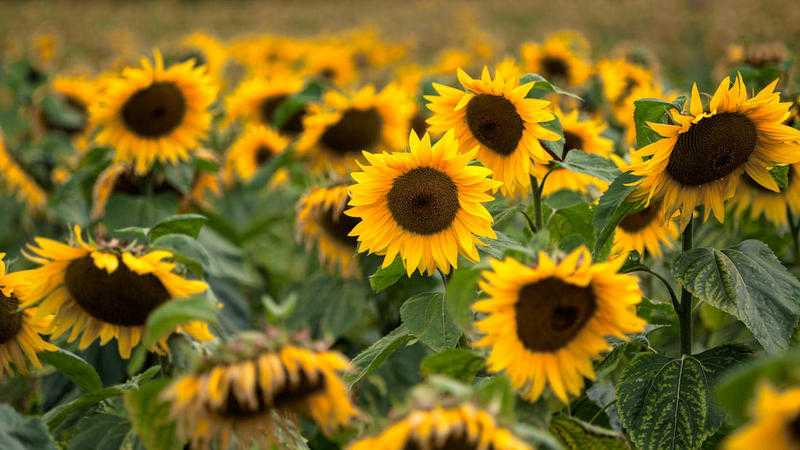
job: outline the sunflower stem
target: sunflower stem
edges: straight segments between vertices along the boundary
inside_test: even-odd
[[[683,286],[681,292],[680,307],[677,311],[680,325],[680,343],[681,353],[685,355],[691,355],[692,345],[692,294]],[[693,220],[691,217],[682,233],[682,251],[685,253],[692,249],[693,233]]]
[[[531,183],[533,195],[534,205],[534,212],[535,232],[541,231],[543,223],[542,210],[542,190],[543,184],[540,186],[536,177],[531,177]]]
[[[788,205],[787,206],[787,216],[790,228],[790,231],[793,243],[793,265],[798,265],[800,262],[800,236],[798,236],[800,230],[798,230],[799,226],[798,222],[795,217]]]

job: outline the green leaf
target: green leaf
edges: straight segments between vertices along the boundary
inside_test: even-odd
[[[148,237],[152,242],[163,236],[167,235],[176,234],[189,236],[196,239],[204,225],[208,220],[205,216],[197,214],[181,214],[168,217],[160,221],[149,230]]]
[[[634,101],[634,118],[636,129],[636,136],[637,148],[641,148],[662,138],[658,134],[647,126],[647,122],[662,123],[669,123],[670,117],[669,111],[672,109],[679,109],[675,104],[659,99],[646,98]]]
[[[548,431],[537,428],[525,423],[520,422],[514,425],[512,429],[514,435],[527,442],[534,448],[539,449],[563,450],[564,448],[558,438]]]
[[[625,201],[636,188],[634,184],[639,178],[627,172],[616,177],[611,183],[608,189],[601,197],[598,204],[594,209],[594,213],[592,221],[594,230],[596,234],[593,254],[597,255],[604,246],[607,241],[611,239],[618,224],[625,216],[636,208],[636,205]]]
[[[378,369],[385,360],[398,350],[409,343],[414,337],[402,323],[401,325],[374,343],[369,347],[357,355],[352,361],[353,366],[359,369],[357,373],[350,379],[348,380],[351,387],[357,383],[366,376]]]
[[[621,174],[614,162],[599,155],[589,153],[579,150],[570,150],[563,161],[557,161],[556,164],[560,167],[575,172],[593,176],[608,182],[611,182]]]
[[[568,96],[578,100],[582,102],[582,97],[567,91],[563,90],[540,75],[535,73],[527,73],[520,78],[520,86],[530,82],[534,82],[534,85],[527,95],[526,98],[543,98],[553,93]]]
[[[444,294],[439,292],[429,292],[415,295],[404,302],[400,309],[401,320],[409,332],[435,351],[442,350],[455,347],[462,333],[451,320],[444,301]]]
[[[585,202],[585,198],[578,193],[567,189],[562,189],[550,195],[544,199],[544,203],[553,210],[555,211],[572,207]]]
[[[124,403],[133,428],[140,440],[148,450],[180,450],[185,446],[178,440],[176,436],[175,424],[169,417],[170,405],[159,398],[160,394],[170,382],[170,380],[157,380],[143,385],[137,390],[126,393],[124,397]]]
[[[183,164],[170,165],[164,166],[164,174],[168,184],[184,195],[190,193],[194,184],[195,174],[195,169],[192,164]]]
[[[564,149],[565,141],[563,134],[563,128],[557,116],[554,120],[546,122],[540,124],[542,127],[559,135],[561,138],[555,141],[544,140],[540,141],[547,151],[557,158],[557,160],[564,160],[566,150]]]
[[[395,284],[405,274],[405,270],[401,258],[396,257],[392,263],[387,268],[379,268],[376,272],[369,276],[369,282],[371,287],[374,292],[379,293]]]
[[[293,155],[293,146],[290,145],[287,149],[277,155],[259,169],[248,183],[247,186],[252,190],[256,190],[261,189],[266,186],[269,181],[277,170],[285,166],[291,159]]]
[[[496,375],[498,376],[485,377],[476,382],[475,387],[475,393],[481,404],[485,404],[491,408],[495,408],[500,411],[500,415],[504,417],[509,417],[513,416],[516,399],[516,392],[509,379],[504,375]]]
[[[710,391],[719,369],[718,364],[725,359],[724,351],[710,353],[693,356],[684,355],[677,360],[660,354],[648,353],[637,356],[623,372],[616,388],[617,408],[621,421],[638,449],[696,449],[721,426],[721,421],[713,406]]]
[[[771,175],[774,180],[775,180],[779,187],[782,192],[788,186],[789,180],[789,166],[776,166],[769,170]]]
[[[11,406],[4,404],[0,404],[0,447],[4,450],[58,450],[49,434],[47,429],[41,419],[37,417],[25,417],[16,412]]]
[[[558,416],[553,418],[550,425],[550,431],[559,439],[566,449],[575,450],[629,450],[627,442],[622,435],[613,431],[598,427],[582,421],[578,419],[566,416]]]
[[[42,101],[42,110],[48,122],[62,129],[71,129],[75,130],[83,128],[85,125],[87,117],[86,111],[81,111],[68,102],[54,96],[45,96]]]
[[[99,390],[103,388],[103,384],[100,377],[93,366],[88,363],[81,357],[64,349],[58,349],[57,351],[51,352],[44,352],[39,354],[40,359],[46,364],[53,366],[66,376],[77,385],[85,392],[91,392]]]
[[[477,352],[467,349],[449,349],[441,352],[429,355],[422,360],[420,367],[421,373],[425,376],[436,375],[443,375],[470,384],[478,372],[484,368],[484,360]]]
[[[87,449],[102,450],[119,450],[125,440],[131,429],[131,425],[126,418],[114,414],[100,413],[85,417],[79,421],[75,427],[76,432],[69,441],[69,450],[83,450]]]
[[[111,234],[114,238],[132,241],[136,241],[140,243],[145,244],[149,242],[148,235],[150,229],[143,227],[124,227],[126,228],[116,229],[111,232]]]
[[[550,234],[553,241],[558,243],[559,247],[565,251],[570,251],[581,245],[585,245],[589,248],[592,248],[594,241],[594,229],[592,223],[592,213],[589,203],[583,202],[573,206],[556,211],[547,225]]]
[[[48,428],[52,430],[57,428],[68,419],[82,414],[90,408],[105,400],[122,395],[126,391],[131,389],[131,386],[121,385],[117,385],[86,393],[75,399],[66,403],[61,404],[50,410],[42,417],[47,424]]]
[[[698,248],[682,254],[673,265],[673,276],[696,297],[740,319],[752,333],[756,339],[768,352],[774,353],[787,349],[800,316],[800,283],[781,263],[764,243],[754,240],[746,240],[732,248],[721,250],[710,248]]]
[[[471,330],[474,317],[471,307],[477,296],[476,287],[482,271],[483,267],[478,265],[470,266],[462,266],[453,271],[452,275],[447,282],[446,295],[445,295],[447,311],[454,323],[464,331]]]
[[[205,273],[215,273],[216,269],[213,260],[204,246],[194,239],[184,234],[169,234],[160,237],[152,242],[152,247],[165,249],[170,251],[176,261],[184,265],[196,275],[201,276]]]

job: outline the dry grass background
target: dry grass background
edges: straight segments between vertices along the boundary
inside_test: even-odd
[[[493,36],[501,53],[514,52],[521,41],[539,38],[549,32],[566,28],[580,31],[589,37],[595,48],[601,51],[625,40],[651,48],[671,73],[681,79],[704,77],[729,43],[780,40],[792,47],[800,43],[800,8],[795,0],[579,0],[567,2],[548,0],[423,1],[419,0],[385,1],[348,0],[264,1],[74,1],[60,0],[14,1],[0,1],[0,37],[26,43],[36,34],[53,33],[61,37],[61,65],[101,63],[111,58],[119,47],[140,52],[171,41],[195,29],[202,29],[224,38],[251,33],[270,33],[300,36],[323,32],[334,32],[362,25],[375,25],[388,38],[412,43],[420,57],[427,58],[440,48],[462,43],[469,34],[480,28]]]

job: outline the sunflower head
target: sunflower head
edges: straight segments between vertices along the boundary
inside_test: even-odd
[[[477,157],[487,167],[492,170],[494,177],[503,182],[501,191],[504,195],[521,196],[529,192],[533,157],[543,162],[552,159],[538,140],[558,141],[562,136],[543,127],[541,123],[553,120],[554,116],[550,109],[550,101],[525,97],[533,87],[534,81],[519,86],[516,70],[496,70],[494,79],[485,66],[480,79],[474,79],[459,69],[458,76],[464,90],[433,83],[437,95],[424,96],[433,115],[428,120],[431,133],[442,133],[453,128],[463,150],[478,147]]]
[[[156,162],[173,164],[189,158],[190,152],[196,149],[205,137],[211,124],[211,114],[209,109],[215,98],[217,89],[213,85],[204,68],[195,66],[193,60],[166,67],[160,53],[156,51],[153,61],[142,59],[141,68],[127,67],[120,76],[107,81],[101,99],[91,108],[92,119],[101,127],[96,137],[97,144],[114,146],[116,159],[133,163],[137,173],[144,173]]]
[[[796,215],[800,210],[800,165],[794,164],[782,168],[786,170],[786,184],[777,192],[768,189],[753,180],[750,176],[745,173],[741,175],[741,182],[732,201],[738,215],[748,214],[753,221],[763,217],[778,227],[788,225],[788,211]]]
[[[764,382],[758,390],[754,406],[754,417],[750,423],[728,437],[723,446],[725,450],[746,450],[763,447],[765,442],[769,442],[769,448],[777,450],[792,450],[800,447],[800,388],[793,387],[782,392],[777,391]]]
[[[305,57],[305,65],[302,71],[303,74],[308,77],[321,79],[340,87],[346,87],[352,84],[357,80],[359,75],[353,55],[355,50],[347,45],[323,44],[309,47],[308,52]]]
[[[412,132],[409,141],[410,151],[378,154],[363,153],[369,163],[351,175],[356,182],[350,189],[350,208],[344,213],[361,220],[349,234],[358,237],[359,251],[384,255],[383,267],[388,267],[399,253],[409,276],[416,270],[431,274],[437,269],[446,274],[457,265],[458,255],[462,254],[473,261],[479,259],[476,245],[480,245],[479,237],[495,237],[492,218],[483,204],[494,199],[491,194],[500,184],[490,179],[491,172],[486,168],[469,164],[476,154],[477,148],[461,154],[452,130],[432,146],[428,133],[421,140]]]
[[[172,184],[163,172],[155,169],[139,175],[131,165],[120,162],[110,164],[100,173],[95,181],[92,192],[92,208],[90,216],[93,220],[98,220],[104,217],[108,203],[114,194],[123,194],[131,196],[144,196],[150,193],[154,194],[173,193],[179,197],[183,196],[183,192]]]
[[[298,151],[309,156],[313,167],[318,171],[329,170],[341,175],[347,175],[350,171],[358,168],[357,163],[362,152],[383,149],[394,151],[402,149],[409,130],[409,125],[413,109],[413,104],[409,96],[395,85],[391,84],[379,91],[369,84],[350,94],[331,91],[325,93],[320,103],[312,105],[310,110],[303,122],[304,130],[297,144]]]
[[[272,72],[270,76],[249,78],[241,83],[225,100],[227,116],[226,121],[242,120],[249,123],[259,123],[266,127],[273,127],[276,111],[289,97],[298,93],[303,89],[304,79],[296,73],[286,70],[278,70]],[[306,108],[300,108],[284,121],[279,129],[280,133],[289,136],[297,136],[303,129],[303,119],[307,113]]]
[[[214,440],[218,440],[221,448],[227,448],[234,435],[243,446],[274,441],[273,430],[276,417],[291,417],[298,413],[312,420],[327,434],[349,423],[358,413],[348,396],[347,389],[340,376],[351,368],[349,361],[338,352],[319,350],[289,342],[274,334],[247,332],[222,343],[189,373],[179,377],[161,396],[172,405],[171,416],[178,421],[179,432],[199,448],[209,448]]]
[[[208,34],[200,32],[195,32],[184,37],[181,41],[179,46],[171,53],[166,58],[168,65],[192,61],[196,67],[205,67],[207,72],[212,79],[219,85],[223,79],[225,67],[227,62],[227,52],[224,44],[214,37]]]
[[[54,120],[45,111],[41,111],[41,122],[46,131],[62,132],[71,138],[78,150],[84,150],[88,145],[93,126],[89,122],[89,107],[95,101],[98,94],[97,85],[95,81],[82,77],[74,77],[58,76],[51,81],[52,90],[70,109],[77,116],[75,121],[68,123],[60,123]]]
[[[646,323],[636,316],[635,308],[642,298],[636,277],[616,273],[624,262],[623,258],[603,263],[593,263],[589,251],[584,247],[580,247],[561,260],[554,260],[544,253],[540,253],[535,266],[526,266],[511,258],[491,261],[491,270],[484,271],[480,287],[488,297],[475,303],[474,310],[486,316],[475,325],[485,336],[476,342],[475,346],[489,348],[488,369],[493,372],[505,371],[513,383],[527,399],[534,401],[539,398],[547,384],[558,398],[567,403],[569,395],[579,395],[582,389],[584,377],[594,379],[593,359],[609,349],[608,336],[626,340],[626,334],[642,331]]]
[[[579,86],[587,80],[591,73],[591,66],[586,55],[588,51],[588,45],[582,36],[559,34],[548,37],[543,43],[526,43],[521,46],[521,55],[524,69],[529,72],[537,73],[559,85],[573,87]]]
[[[287,148],[289,141],[273,129],[259,124],[251,124],[246,127],[244,131],[231,146],[226,156],[225,171],[224,176],[229,182],[236,178],[248,183],[256,174],[258,170]],[[288,174],[287,170],[282,170],[275,174],[271,181],[273,185],[279,184],[287,180]]]
[[[791,104],[780,101],[780,94],[774,91],[778,79],[749,99],[742,77],[738,76],[732,84],[728,77],[723,80],[705,108],[697,87],[693,86],[687,110],[680,112],[673,110],[671,116],[674,124],[648,123],[649,127],[663,138],[637,151],[645,162],[634,168],[634,174],[644,177],[641,186],[651,197],[663,197],[665,217],[670,217],[678,209],[683,223],[691,217],[696,206],[704,205],[706,219],[712,212],[719,222],[724,221],[724,202],[734,194],[741,181],[741,175],[745,173],[762,186],[776,192],[779,187],[768,171],[773,165],[790,164],[800,161],[800,131],[783,124]]]
[[[11,274],[6,278],[18,296],[22,307],[37,305],[42,314],[55,315],[49,332],[56,339],[69,331],[67,342],[79,341],[79,348],[83,350],[99,337],[101,346],[113,339],[117,338],[120,356],[129,359],[133,347],[139,344],[144,327],[151,313],[165,302],[176,301],[206,291],[208,285],[204,281],[187,279],[175,272],[177,268],[171,252],[164,250],[151,250],[143,246],[115,241],[85,241],[78,226],[74,228],[73,242],[66,244],[44,238],[35,238],[35,245],[28,245],[29,259],[40,267]],[[201,322],[191,322],[176,328],[175,332],[184,332],[199,340],[213,339],[206,324]],[[165,337],[151,350],[161,352],[168,351]]]

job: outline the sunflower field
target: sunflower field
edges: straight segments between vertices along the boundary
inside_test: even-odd
[[[636,40],[600,44],[572,29],[531,30],[521,41],[507,42],[467,20],[463,39],[451,46],[388,37],[380,25],[290,33],[243,29],[220,34],[186,24],[180,36],[140,45],[112,34],[94,57],[71,52],[69,39],[54,32],[5,35],[0,60],[0,450],[411,450],[800,449],[800,77],[789,41],[733,40],[712,59],[687,68]]]

